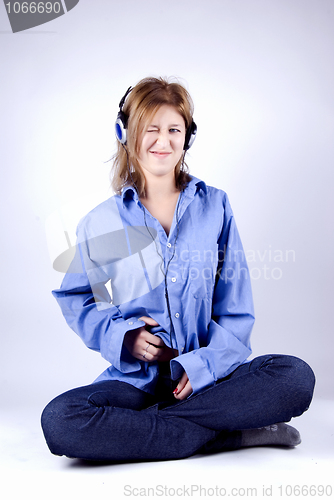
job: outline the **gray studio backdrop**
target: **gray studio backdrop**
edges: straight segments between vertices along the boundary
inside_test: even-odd
[[[57,255],[74,242],[76,223],[89,209],[112,194],[109,188],[109,159],[115,150],[114,123],[120,98],[128,87],[147,75],[176,76],[186,85],[194,99],[198,136],[189,154],[188,163],[193,174],[228,192],[251,270],[257,320],[253,335],[254,356],[270,352],[289,353],[302,357],[311,364],[317,375],[317,397],[333,398],[333,218],[333,72],[334,5],[332,0],[157,0],[80,0],[72,10],[45,24],[12,34],[4,4],[0,3],[1,111],[1,318],[1,391],[7,404],[44,404],[59,392],[91,382],[107,365],[98,354],[88,350],[65,323],[50,291],[60,285],[62,274],[53,269],[52,264]]]

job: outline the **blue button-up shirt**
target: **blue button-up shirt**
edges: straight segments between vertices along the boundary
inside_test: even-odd
[[[111,365],[96,380],[118,380],[126,382],[153,394],[159,368],[159,363],[135,359],[123,345],[125,332],[144,326],[141,316],[151,316],[160,326],[157,333],[167,346],[177,349],[179,355],[170,361],[171,375],[175,381],[185,370],[195,394],[226,376],[251,355],[250,338],[254,317],[250,278],[244,253],[227,194],[194,177],[180,194],[169,236],[161,225],[141,203],[133,186],[124,187],[121,195],[115,195],[98,206],[82,219],[78,225],[76,253],[59,290],[53,291],[68,324],[82,339],[88,347],[99,352]],[[170,315],[167,308],[166,287],[168,292]]]

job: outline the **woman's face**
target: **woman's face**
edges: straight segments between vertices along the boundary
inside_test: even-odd
[[[169,176],[174,175],[174,170],[182,155],[184,146],[186,129],[184,119],[173,106],[163,105],[158,110],[153,116],[148,125],[143,131],[140,138],[140,147],[138,159],[140,165],[147,180],[153,177]]]

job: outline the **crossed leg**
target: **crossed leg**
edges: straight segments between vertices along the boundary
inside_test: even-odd
[[[240,366],[231,374],[208,389],[183,401],[173,404],[159,401],[159,394],[155,397],[124,382],[106,381],[71,390],[59,396],[49,403],[42,414],[42,428],[51,453],[90,460],[130,461],[137,460],[163,460],[184,458],[203,451],[228,449],[257,444],[271,444],[266,433],[262,432],[266,439],[261,438],[257,428],[270,427],[279,422],[287,422],[293,417],[301,415],[308,407],[311,402],[315,380],[313,372],[305,362],[292,356],[276,355],[267,355],[256,358],[249,363]],[[285,437],[285,443],[277,442],[277,431],[272,444],[289,444]],[[286,434],[287,426],[275,429]]]

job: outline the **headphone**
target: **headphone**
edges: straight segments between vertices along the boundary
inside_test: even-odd
[[[127,141],[127,129],[128,117],[123,111],[123,106],[125,102],[126,98],[133,88],[130,86],[122,98],[119,104],[119,110],[115,124],[115,131],[116,137],[121,144],[125,145]],[[186,151],[191,147],[195,139],[197,131],[197,127],[196,123],[192,120],[191,125],[186,129],[185,141],[183,149]]]

